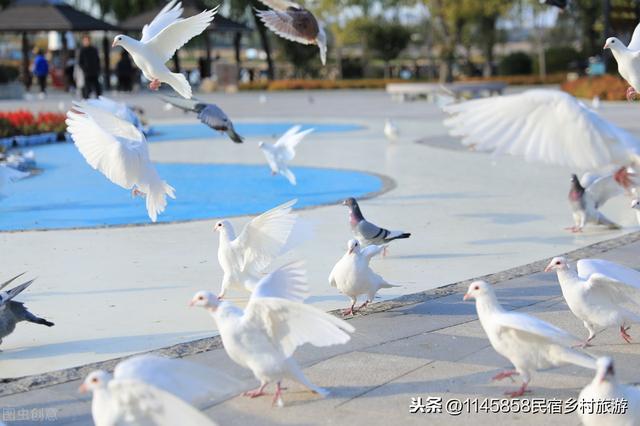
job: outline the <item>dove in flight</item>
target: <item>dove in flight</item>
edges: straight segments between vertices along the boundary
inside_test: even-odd
[[[29,173],[23,172],[12,167],[5,165],[0,165],[0,195],[2,194],[3,188],[9,184],[25,178],[31,175]]]
[[[234,362],[251,370],[260,383],[260,387],[243,395],[253,398],[264,395],[264,390],[269,383],[276,383],[276,391],[272,403],[283,406],[281,381],[286,377],[292,378],[315,393],[326,396],[329,392],[310,382],[292,355],[299,346],[309,343],[317,347],[322,347],[343,344],[349,341],[354,328],[344,321],[311,306],[299,302],[309,293],[304,270],[300,263],[291,263],[280,268],[263,278],[256,286],[245,309],[239,308],[227,301],[220,301],[213,293],[206,291],[199,291],[193,297],[189,305],[206,308],[216,322],[225,351]]]
[[[607,356],[597,359],[597,368],[595,376],[592,382],[582,389],[578,397],[578,405],[585,408],[577,411],[583,426],[631,426],[640,424],[640,389],[636,386],[620,384],[616,378],[613,359]],[[616,413],[598,413],[595,402],[600,401],[616,401],[614,400],[626,401],[627,405],[626,410]],[[594,411],[590,410],[593,405]]]
[[[622,306],[630,301],[640,305],[640,272],[630,268],[608,261],[596,259],[581,259],[576,264],[576,269],[572,268],[565,257],[554,257],[546,267],[545,272],[555,271],[562,291],[563,296],[572,313],[582,321],[589,334],[582,346],[587,346],[597,333],[609,327],[618,327],[622,338],[628,343],[631,343],[631,337],[628,333],[631,323],[640,323],[640,315]]]
[[[380,227],[370,222],[365,219],[355,198],[352,197],[345,200],[341,203],[349,208],[349,219],[353,234],[359,241],[362,246],[377,245],[384,245],[396,239],[404,239],[409,238],[412,234],[401,231],[391,231]],[[383,251],[383,257],[386,253],[386,245]]]
[[[465,101],[447,106],[442,109],[452,115],[443,122],[449,127],[451,136],[461,137],[464,145],[479,151],[492,152],[494,156],[506,154],[523,157],[527,161],[558,165],[580,170],[596,170],[606,168],[640,166],[640,141],[635,136],[606,120],[574,97],[562,91],[546,89],[534,89],[515,94]]]
[[[197,118],[204,124],[215,130],[226,133],[231,140],[236,143],[243,143],[243,138],[236,132],[232,122],[223,110],[214,104],[206,103],[193,99],[184,99],[176,97],[166,97],[162,96],[163,100],[169,105],[174,106],[183,110],[197,113]]]
[[[157,91],[162,83],[166,83],[184,98],[190,99],[192,95],[192,89],[187,79],[182,73],[172,73],[165,63],[185,44],[194,37],[200,34],[211,24],[218,9],[206,10],[197,15],[187,18],[181,19],[183,9],[181,3],[173,0],[162,9],[149,25],[144,25],[140,41],[123,34],[116,35],[111,47],[120,46],[126,50],[145,77],[150,81],[149,88]]]
[[[391,142],[397,142],[400,136],[398,127],[397,126],[392,120],[388,119],[385,120],[384,133],[386,138]]]
[[[296,177],[288,167],[288,163],[296,156],[295,148],[307,134],[311,133],[314,129],[308,129],[300,132],[301,126],[294,126],[286,132],[273,144],[266,143],[262,141],[258,144],[266,159],[273,175],[279,174],[285,177],[292,185],[296,185]]]
[[[329,282],[332,287],[336,287],[341,293],[347,295],[351,300],[351,306],[347,310],[343,311],[343,315],[351,315],[364,308],[373,300],[377,292],[383,288],[392,288],[397,286],[389,283],[382,277],[373,271],[369,264],[371,258],[383,252],[384,246],[371,245],[363,249],[357,239],[350,239],[347,244],[347,251],[340,260],[336,263],[329,276]],[[367,296],[365,302],[355,310],[358,296],[363,294]]]
[[[118,102],[102,95],[95,99],[89,99],[85,100],[86,103],[94,107],[102,109],[114,115],[122,120],[129,122],[137,128],[141,133],[146,134],[147,132],[142,123],[139,117],[134,110],[122,102]]]
[[[308,10],[296,3],[288,0],[259,0],[271,10],[257,10],[256,12],[266,27],[282,38],[306,45],[317,45],[319,49],[322,64],[326,65],[327,40],[325,30],[313,14]]]
[[[119,118],[112,114],[83,102],[74,104],[74,108],[67,113],[67,130],[70,134],[76,146],[89,165],[102,173],[112,182],[126,189],[132,190],[132,196],[145,196],[148,215],[153,222],[157,222],[157,215],[165,210],[167,204],[166,196],[175,198],[175,189],[161,179],[154,165],[150,160],[147,141],[143,133],[130,123]]]
[[[237,237],[233,225],[227,220],[218,221],[214,226],[214,230],[219,233],[218,261],[224,273],[221,288],[218,297],[222,299],[229,288],[243,288],[248,291],[252,291],[259,279],[259,275],[268,267],[275,258],[293,248],[291,235],[298,220],[298,215],[292,212],[292,207],[298,200],[291,200],[268,211],[254,218],[246,224]]]
[[[640,90],[640,24],[638,24],[634,30],[631,40],[627,46],[620,40],[615,37],[608,37],[605,43],[604,49],[610,49],[618,65],[618,72],[622,77],[630,86],[626,92],[627,100],[632,101]]]
[[[8,290],[2,290],[25,273],[16,276],[0,285],[0,344],[2,343],[2,339],[11,334],[15,329],[18,322],[25,321],[50,327],[55,324],[44,319],[36,316],[27,310],[23,303],[12,300],[18,295],[25,290],[32,284],[34,280],[30,280]]]
[[[213,369],[186,361],[161,357],[153,355],[141,355],[119,362],[112,375],[102,370],[97,370],[88,374],[79,389],[81,393],[92,392],[92,417],[97,426],[143,425],[174,426],[180,424],[200,426],[210,426],[216,424],[193,405],[229,394],[229,386],[239,386],[238,382]]]
[[[515,391],[504,393],[513,397],[522,396],[526,391],[533,372],[537,370],[571,364],[595,370],[595,359],[588,355],[571,348],[579,340],[566,332],[546,322],[534,317],[523,313],[506,311],[500,304],[493,289],[486,281],[476,281],[471,283],[462,300],[475,299],[476,308],[480,322],[493,348],[513,364],[514,370],[503,371],[492,379],[499,380],[517,375],[522,377],[522,386]]]
[[[599,210],[608,200],[625,192],[625,188],[634,187],[638,184],[634,180],[635,175],[628,172],[625,167],[612,174],[601,176],[591,173],[586,173],[579,179],[574,173],[571,178],[571,187],[568,196],[573,215],[574,227],[567,228],[573,232],[581,232],[586,224],[590,223],[607,226],[610,229],[620,229],[620,226],[610,220]]]

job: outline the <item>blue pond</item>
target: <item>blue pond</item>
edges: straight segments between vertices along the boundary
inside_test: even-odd
[[[191,164],[158,163],[157,167],[162,177],[176,189],[177,200],[170,200],[167,209],[159,218],[158,222],[172,222],[259,213],[287,200],[298,198],[297,208],[335,202],[349,196],[361,196],[381,189],[382,181],[376,176],[352,171],[292,166],[298,180],[298,186],[292,186],[282,177],[272,177],[267,165]],[[5,188],[5,198],[0,199],[0,231],[13,230],[56,229],[150,223],[143,199],[132,199],[129,192],[113,184],[87,164],[72,144],[56,144],[36,148],[36,158],[44,173],[18,182]],[[245,135],[268,137],[280,133],[290,127],[289,123],[238,125]],[[196,137],[197,132],[216,134],[203,125],[158,128],[158,135],[172,134],[181,133],[180,138]],[[310,125],[321,131],[346,131],[350,128],[335,126]],[[256,149],[252,145],[246,149]],[[203,127],[197,130],[191,127]]]

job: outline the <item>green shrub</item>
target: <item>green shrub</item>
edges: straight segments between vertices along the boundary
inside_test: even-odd
[[[4,65],[0,64],[0,84],[6,84],[14,81],[18,79],[19,74],[19,70],[17,67],[9,65]]]
[[[564,72],[570,71],[571,65],[577,64],[583,57],[577,50],[570,46],[555,46],[548,48],[545,52],[545,61],[547,73]]]
[[[524,75],[532,73],[532,60],[530,56],[523,52],[514,52],[502,58],[499,64],[498,70],[500,75]]]

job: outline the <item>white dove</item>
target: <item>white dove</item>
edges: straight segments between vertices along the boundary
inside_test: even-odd
[[[80,392],[93,392],[92,417],[96,426],[145,425],[173,426],[177,424],[198,425],[211,425],[215,424],[191,404],[204,403],[207,399],[218,398],[228,395],[230,387],[238,386],[238,382],[215,370],[185,361],[165,358],[151,355],[143,355],[123,361],[116,366],[113,376],[105,371],[99,370],[90,373],[79,388]]]
[[[640,24],[638,24],[627,47],[624,43],[615,37],[610,37],[605,41],[604,49],[610,49],[618,65],[618,72],[627,82],[630,86],[627,91],[626,95],[628,100],[632,101],[635,96],[640,90]]]
[[[512,363],[515,369],[502,372],[495,376],[492,380],[499,380],[516,375],[520,375],[523,383],[517,391],[504,393],[513,397],[522,396],[527,389],[532,373],[536,370],[560,366],[568,363],[595,370],[595,359],[570,347],[577,339],[564,331],[544,321],[523,313],[506,311],[499,303],[492,287],[484,281],[476,281],[471,283],[463,299],[467,300],[471,298],[476,299],[476,308],[480,322],[493,348]]]
[[[148,146],[144,135],[132,124],[118,118],[112,114],[83,102],[74,104],[73,108],[67,114],[67,129],[81,154],[92,167],[102,173],[112,182],[126,189],[132,189],[132,195],[144,195],[146,199],[146,206],[148,214],[152,221],[156,222],[158,214],[163,212],[167,204],[166,195],[175,199],[174,188],[161,179],[149,157]]]
[[[286,178],[292,185],[296,185],[296,176],[288,169],[288,162],[294,159],[296,153],[295,148],[307,134],[311,133],[315,129],[310,129],[300,132],[301,126],[293,126],[273,144],[263,142],[259,142],[259,147],[262,151],[271,169],[272,175],[280,174]]]
[[[479,151],[489,151],[497,155],[506,154],[520,156],[526,160],[571,167],[582,170],[594,170],[606,167],[622,167],[640,165],[640,142],[636,137],[606,120],[569,94],[557,90],[535,89],[516,94],[473,100],[446,106],[443,110],[453,115],[444,121],[453,136],[462,137],[462,143]]]
[[[296,348],[307,343],[320,347],[343,344],[350,340],[349,332],[353,332],[354,328],[344,321],[313,307],[293,300],[303,300],[308,293],[308,285],[306,281],[305,273],[300,264],[293,263],[282,267],[265,277],[257,285],[244,311],[227,301],[219,301],[211,292],[201,291],[195,294],[189,304],[206,308],[215,320],[226,352],[233,361],[242,366],[251,370],[260,383],[260,387],[243,395],[253,398],[263,395],[265,387],[272,382],[276,382],[276,392],[273,400],[274,404],[283,405],[281,397],[282,392],[281,381],[287,377],[294,379],[315,393],[326,396],[329,392],[314,385],[305,376],[302,370],[292,356]]]
[[[632,340],[628,332],[631,323],[640,323],[640,316],[624,307],[623,304],[630,302],[640,303],[640,272],[609,261],[594,259],[581,259],[576,264],[576,270],[570,267],[568,261],[563,257],[554,257],[546,267],[545,272],[556,271],[557,275],[565,301],[574,315],[581,320],[590,334],[582,346],[585,346],[595,337],[596,333],[606,328],[614,326],[619,328],[621,336],[628,344]]]
[[[112,47],[120,46],[128,51],[136,65],[140,68],[144,76],[150,81],[149,88],[153,90],[158,90],[162,82],[168,84],[178,93],[185,98],[190,99],[192,95],[192,89],[186,77],[180,73],[172,73],[165,64],[176,52],[180,48],[194,37],[200,34],[211,24],[218,9],[206,10],[197,15],[184,19],[180,18],[183,10],[180,2],[173,0],[162,9],[150,24],[144,26],[142,30],[142,36],[139,41],[122,34],[115,36]]]
[[[578,414],[583,426],[635,426],[640,425],[640,390],[635,386],[625,385],[618,383],[615,374],[613,360],[609,357],[602,357],[597,359],[597,367],[596,374],[592,382],[581,391],[578,398]],[[597,413],[598,407],[598,401],[617,401],[627,404],[626,409],[616,413],[609,412],[603,413]]]
[[[134,125],[138,130],[144,134],[147,134],[138,115],[129,107],[124,103],[113,100],[104,96],[100,96],[96,99],[87,99],[85,102],[90,105],[104,110],[111,113],[117,117]]]
[[[298,200],[291,200],[268,211],[254,218],[244,226],[237,238],[232,224],[227,220],[218,221],[214,226],[214,230],[220,233],[218,253],[218,261],[224,273],[221,289],[218,297],[222,299],[229,288],[244,288],[251,292],[259,279],[259,274],[277,257],[292,248],[290,235],[298,219],[298,215],[292,212],[292,207]]]
[[[398,141],[399,137],[399,130],[395,123],[391,120],[386,118],[385,122],[384,131],[385,136],[390,142],[394,142]]]
[[[336,263],[329,276],[329,282],[332,287],[336,287],[341,293],[347,295],[352,301],[350,308],[344,311],[342,315],[352,315],[356,312],[366,307],[368,303],[372,302],[377,292],[382,288],[390,288],[398,286],[390,284],[382,277],[373,271],[369,264],[371,258],[383,252],[385,246],[371,245],[363,249],[357,239],[350,239],[347,245],[347,251],[340,260]],[[365,301],[359,308],[354,309],[358,296],[363,294],[368,295]]]
[[[23,172],[11,167],[4,165],[0,165],[0,195],[2,194],[3,188],[7,185],[16,181],[30,176],[30,173]]]

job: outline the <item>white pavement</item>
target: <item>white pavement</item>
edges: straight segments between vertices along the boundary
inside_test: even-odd
[[[260,104],[256,93],[201,96],[219,103],[234,121],[343,122],[361,124],[367,128],[358,132],[314,134],[301,144],[293,166],[300,165],[372,171],[390,177],[396,184],[392,190],[362,203],[363,213],[375,223],[412,232],[412,238],[392,244],[388,258],[373,261],[374,269],[401,287],[380,292],[382,298],[392,298],[532,262],[634,230],[638,224],[626,198],[621,198],[606,206],[604,212],[627,228],[617,232],[596,230],[575,236],[562,229],[571,222],[566,198],[571,170],[526,163],[514,158],[493,159],[486,155],[460,150],[441,124],[442,115],[433,105],[421,102],[394,105],[383,92],[313,92],[314,104],[310,104],[306,93],[269,93],[267,104]],[[9,276],[25,270],[39,279],[21,298],[34,311],[57,324],[51,329],[24,323],[2,343],[0,378],[16,377],[76,366],[215,335],[211,319],[201,311],[188,309],[186,303],[197,289],[218,290],[222,274],[216,260],[217,236],[212,229],[215,219],[178,224],[63,231],[0,233],[0,250],[4,275]],[[301,215],[317,225],[316,239],[296,252],[296,257],[306,259],[312,291],[311,302],[326,310],[346,306],[348,301],[327,284],[327,275],[344,250],[350,236],[345,206],[333,205],[301,211]],[[263,163],[255,138],[239,146],[217,139],[155,143],[151,145],[151,157],[158,162]],[[187,120],[189,116],[163,111],[156,97],[144,94],[134,101],[146,109],[151,123]],[[633,105],[607,103],[602,112],[611,119],[615,110],[620,124],[633,131],[640,130]],[[402,131],[401,142],[391,146],[382,135],[383,118],[393,117]],[[36,105],[21,103],[20,107],[57,108],[59,97]],[[239,226],[248,218],[233,218],[234,225]],[[0,102],[0,110],[19,105]]]

